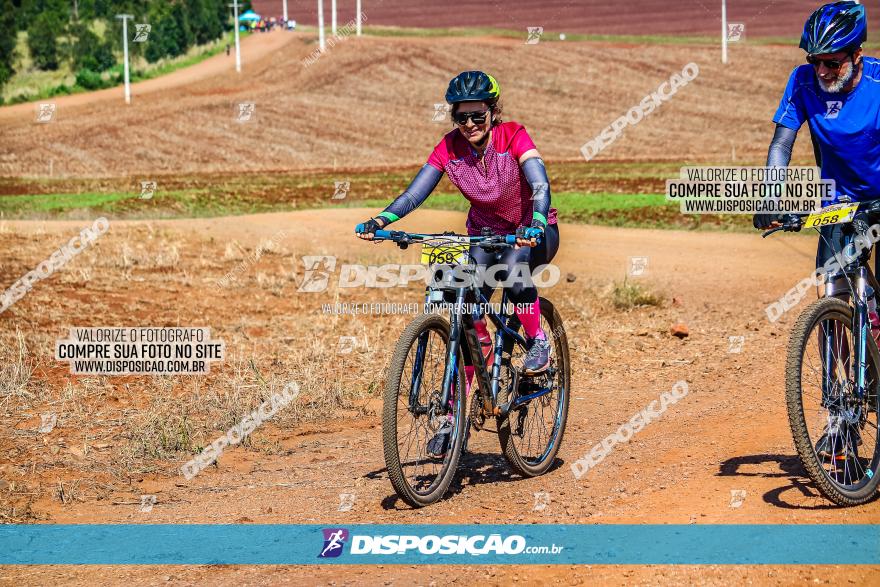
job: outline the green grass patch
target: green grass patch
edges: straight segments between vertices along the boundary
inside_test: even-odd
[[[0,214],[6,218],[69,218],[101,213],[117,218],[172,218],[228,216],[307,209],[350,207],[368,208],[376,214],[405,189],[412,178],[414,168],[410,166],[397,169],[323,171],[319,172],[177,175],[131,178],[72,179],[68,178],[0,178]],[[681,215],[677,204],[667,202],[664,193],[666,178],[678,176],[681,163],[593,163],[589,165],[573,161],[548,164],[553,189],[553,203],[560,221],[622,227],[709,230],[753,231],[749,215]],[[466,212],[470,204],[445,177],[434,194],[423,204],[422,208]],[[350,191],[345,199],[333,200],[335,181],[350,181]],[[157,190],[152,198],[142,200],[140,180],[157,181]]]
[[[113,203],[128,198],[128,194],[108,193],[83,193],[81,194],[56,194],[22,195],[5,196],[0,199],[0,212],[5,216],[36,216],[62,214],[77,210],[99,209],[103,211],[111,207]]]

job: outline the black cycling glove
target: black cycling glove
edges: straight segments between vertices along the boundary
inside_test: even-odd
[[[778,213],[762,213],[753,215],[753,226],[757,229],[765,229],[770,227],[771,223],[775,221],[779,222],[783,222],[783,215]]]

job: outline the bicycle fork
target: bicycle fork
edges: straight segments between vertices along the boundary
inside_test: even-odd
[[[867,365],[867,347],[868,337],[871,336],[870,322],[868,318],[867,299],[866,292],[869,272],[863,267],[859,267],[856,272],[853,296],[854,300],[852,356],[837,356],[841,353],[849,353],[850,347],[842,339],[846,335],[842,332],[834,332],[829,321],[822,329],[823,333],[822,350],[825,360],[826,367],[823,380],[823,403],[830,403],[835,380],[847,380],[847,362],[851,365],[855,365],[855,396],[861,400],[865,395],[865,385]],[[825,297],[835,297],[848,292],[834,291],[835,282],[829,278],[825,292]],[[835,351],[835,346],[839,347],[839,353]]]

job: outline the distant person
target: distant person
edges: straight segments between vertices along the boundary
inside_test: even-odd
[[[517,247],[489,253],[476,246],[470,247],[470,255],[479,266],[506,265],[505,270],[496,272],[499,279],[506,280],[515,265],[526,264],[532,270],[551,261],[559,248],[559,233],[555,209],[551,208],[549,182],[544,163],[526,129],[516,122],[501,122],[500,86],[493,77],[481,71],[466,71],[451,79],[445,96],[455,128],[445,135],[406,190],[378,215],[357,226],[355,230],[360,238],[371,240],[376,231],[403,217],[421,205],[436,187],[445,172],[450,180],[471,204],[466,223],[468,234],[479,236],[485,228],[496,234],[517,234]],[[528,375],[540,373],[549,367],[550,343],[540,325],[541,318],[537,288],[518,283],[506,289],[526,334],[528,350],[522,370]],[[451,422],[446,422],[429,443],[427,451],[436,456],[444,454],[448,447],[452,426]],[[474,323],[482,346],[492,346],[484,317],[480,316]],[[481,295],[489,302],[494,289],[490,284],[481,288]],[[468,392],[475,367],[466,365],[466,381]]]
[[[230,56],[230,45],[228,42],[226,45],[226,55],[229,56]]]

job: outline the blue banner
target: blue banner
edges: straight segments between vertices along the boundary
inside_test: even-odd
[[[0,564],[380,564],[829,564],[880,565],[880,526],[874,525],[354,525],[336,526],[312,525],[109,525],[0,525]]]

